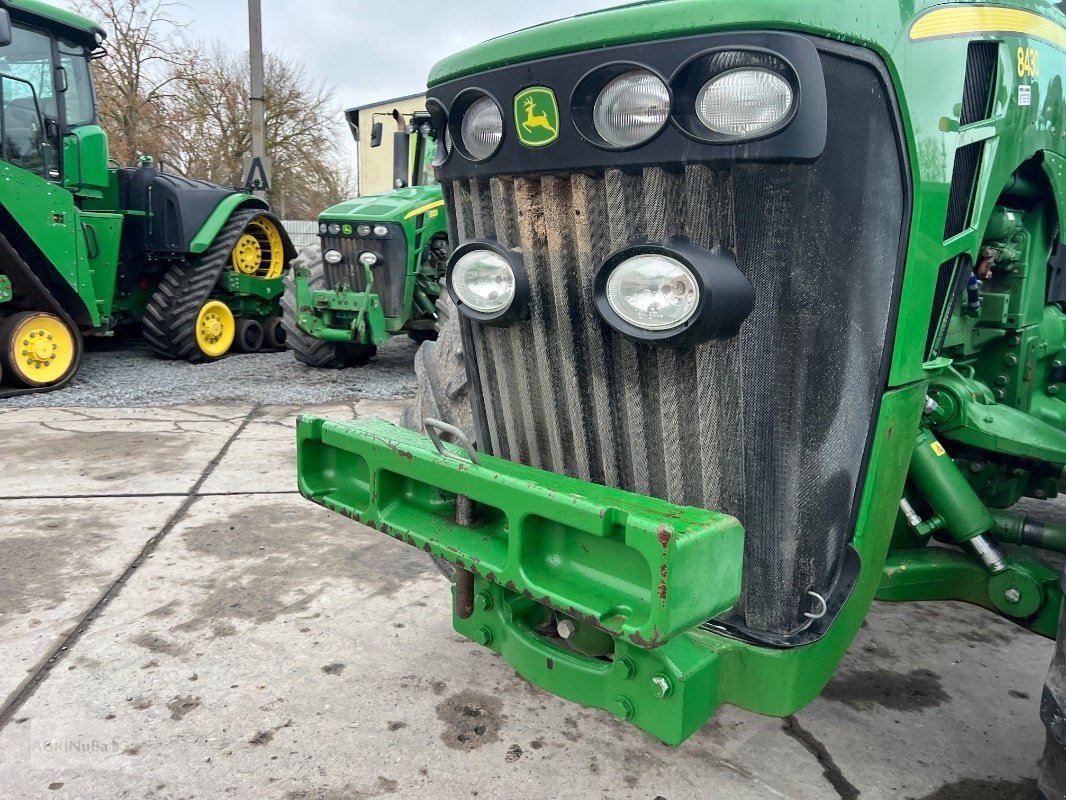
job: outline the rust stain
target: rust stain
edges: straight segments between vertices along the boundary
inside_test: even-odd
[[[652,636],[651,639],[646,639],[638,630],[629,636],[629,640],[634,644],[645,649],[652,649],[658,647],[663,643],[662,638],[657,626],[653,626]]]
[[[513,580],[509,580],[503,585],[508,589],[512,591],[516,591],[516,586]]]
[[[670,527],[664,524],[659,526],[657,530],[657,537],[664,551],[667,549],[671,539],[672,531]]]
[[[552,670],[554,667],[554,662],[552,658],[547,658],[546,661],[546,665],[548,670]]]
[[[663,607],[665,607],[668,590],[667,583],[667,576],[668,568],[666,563],[663,563],[660,567],[660,571],[661,579],[658,588],[658,593]]]

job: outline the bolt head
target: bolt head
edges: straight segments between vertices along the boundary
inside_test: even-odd
[[[481,626],[476,632],[475,637],[475,641],[484,646],[490,645],[493,640],[493,634],[491,629],[486,626]]]
[[[1020,592],[1014,588],[1009,588],[1004,594],[1005,599],[1011,604],[1015,604],[1019,602],[1021,598]]]
[[[617,697],[610,705],[609,710],[620,720],[625,721],[631,719],[634,714],[634,708],[631,702],[625,697]]]
[[[492,598],[490,594],[484,591],[478,593],[475,597],[475,607],[480,611],[489,611],[492,607]]]
[[[568,640],[576,631],[576,625],[572,620],[566,619],[558,621],[557,628],[557,632],[561,639]]]
[[[672,684],[666,676],[661,674],[656,674],[651,680],[653,687],[653,691],[656,697],[663,699],[671,695],[673,688]]]

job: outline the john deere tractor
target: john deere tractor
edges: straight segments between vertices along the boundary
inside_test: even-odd
[[[146,157],[136,169],[109,166],[106,134],[99,128],[89,61],[103,52],[104,32],[91,21],[33,0],[0,0],[0,174],[5,188],[0,197],[0,359],[5,383],[1,395],[61,387],[75,374],[81,357],[83,335],[108,336],[121,326],[140,323],[147,341],[158,356],[196,361],[221,357],[232,347],[245,351],[284,344],[278,303],[285,266],[295,251],[282,227],[263,201],[249,194],[159,171]]]
[[[404,116],[395,111],[391,114],[399,128],[394,134],[394,190],[362,196],[326,209],[319,217],[320,244],[302,251],[287,282],[282,302],[288,344],[298,361],[315,367],[334,368],[365,365],[387,339],[405,333],[419,343],[436,337],[436,304],[448,255],[448,244],[444,202],[431,165],[438,149],[431,117],[425,112]],[[372,147],[381,144],[382,122],[373,123]]]
[[[674,0],[640,3],[522,31],[448,58],[434,67],[426,106],[449,145],[436,154],[452,237],[439,339],[417,353],[421,384],[407,430],[378,420],[334,422],[307,416],[299,423],[299,482],[307,498],[434,555],[452,568],[454,629],[500,654],[527,680],[573,701],[605,709],[667,743],[681,744],[724,703],[771,715],[789,715],[813,699],[832,675],[876,598],[899,601],[964,600],[1047,637],[1055,637],[1062,596],[1051,552],[1066,553],[1066,528],[1010,509],[1021,497],[1052,499],[1063,486],[1066,457],[1066,206],[1066,19],[1052,3],[812,2]],[[1053,762],[1066,730],[1061,652],[1042,703]]]

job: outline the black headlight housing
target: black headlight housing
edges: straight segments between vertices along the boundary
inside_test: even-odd
[[[661,242],[642,242],[626,246],[612,253],[598,269],[594,278],[594,294],[596,307],[602,318],[615,330],[634,339],[672,347],[690,347],[712,340],[728,340],[737,335],[754,306],[754,291],[752,285],[739,269],[732,253],[722,249],[709,250],[694,245],[686,239],[678,237]],[[642,254],[662,255],[677,260],[693,274],[699,291],[695,312],[684,322],[675,327],[662,330],[651,330],[634,325],[618,315],[607,299],[607,282],[614,270],[627,260]]]
[[[453,251],[446,267],[446,289],[460,313],[471,319],[487,325],[504,327],[529,318],[529,282],[521,254],[503,246],[494,239],[476,239],[464,243]],[[488,313],[472,308],[461,299],[454,289],[452,278],[455,266],[466,254],[478,250],[489,250],[503,258],[508,264],[514,275],[515,283],[515,291],[511,303],[501,311]]]

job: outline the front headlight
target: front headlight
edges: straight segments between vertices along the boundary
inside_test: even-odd
[[[357,237],[362,238],[366,238],[370,236],[372,230],[370,225],[365,223],[357,225],[355,230]]]
[[[467,157],[475,161],[483,161],[492,156],[500,146],[503,134],[503,120],[501,111],[495,102],[487,96],[482,96],[471,104],[463,116],[460,129],[460,145]]]
[[[328,225],[324,222],[319,222],[319,235],[325,235],[328,231]]]
[[[656,331],[677,327],[689,319],[696,310],[700,293],[695,276],[683,263],[669,256],[653,254],[640,254],[623,261],[609,275],[606,288],[607,300],[613,310],[625,321],[642,329]]]
[[[451,274],[451,285],[463,303],[472,309],[485,314],[497,313],[508,308],[514,299],[516,282],[514,271],[506,260],[496,252],[486,249],[476,249],[468,252],[456,261]]]
[[[484,239],[464,243],[452,253],[446,272],[446,285],[460,312],[468,317],[489,325],[505,326],[528,316],[528,304],[529,286],[521,255],[503,247],[496,240]]]
[[[662,242],[648,242],[628,246],[610,255],[597,271],[593,282],[594,300],[601,317],[615,330],[632,338],[674,347],[691,347],[713,339],[729,339],[736,335],[753,307],[754,293],[751,284],[739,269],[731,253],[721,249],[710,250],[696,246],[684,238],[675,238]]]
[[[364,267],[371,267],[378,263],[379,259],[375,253],[369,251],[365,251],[358,256],[358,260]]]
[[[778,73],[763,68],[738,68],[718,74],[705,83],[696,96],[696,114],[701,123],[714,132],[736,136],[751,136],[776,127],[788,116],[793,104],[793,90],[787,80]]]
[[[339,251],[334,249],[330,249],[323,252],[323,259],[326,263],[333,264],[339,264],[343,259],[343,254]]]
[[[376,225],[373,229],[374,236],[379,237],[385,237],[389,235],[389,230],[387,226],[383,225]]]
[[[644,70],[633,70],[622,74],[607,83],[596,98],[593,109],[593,124],[598,135],[611,146],[621,148],[631,147],[647,141],[660,131],[668,119],[670,108],[669,92],[664,82],[651,72]]]
[[[341,234],[341,227],[340,223],[329,223],[327,229],[329,234],[335,236]]]

